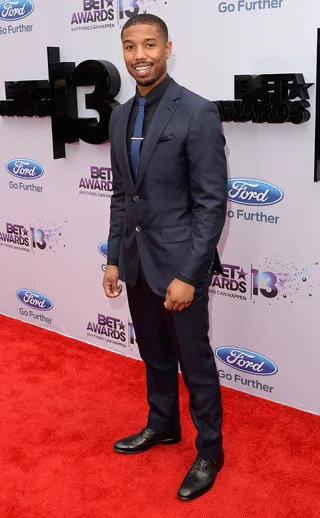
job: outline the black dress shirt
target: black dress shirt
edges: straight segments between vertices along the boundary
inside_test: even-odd
[[[172,80],[168,73],[165,78],[145,96],[147,103],[145,107],[143,129],[143,138],[146,135],[151,121],[161,99],[171,82]],[[127,146],[128,160],[131,168],[131,139],[133,135],[137,115],[139,107],[138,103],[140,98],[142,97],[137,88],[135,99],[129,119],[127,131],[127,140],[126,138]],[[184,277],[178,273],[177,278],[182,281],[191,285],[196,286],[195,282]],[[108,259],[108,265],[118,266],[118,260]],[[142,140],[140,150],[141,151],[143,144]]]
[[[147,105],[145,107],[143,129],[143,137],[145,137],[149,127],[150,123],[155,112],[161,99],[168,87],[171,81],[171,77],[167,74],[167,76],[155,87],[145,96],[145,100],[147,101]],[[131,113],[129,118],[127,132],[127,148],[129,163],[131,167],[131,139],[133,136],[135,124],[139,106],[138,105],[139,99],[142,97],[137,88],[136,94],[135,101],[133,105]],[[141,151],[143,144],[142,140],[140,150]]]

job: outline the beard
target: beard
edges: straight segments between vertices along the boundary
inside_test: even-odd
[[[164,76],[166,72],[166,66],[165,66],[159,70],[157,67],[153,67],[152,74],[148,77],[135,77],[133,74],[133,77],[138,85],[142,87],[148,87],[152,86],[160,80],[162,76]]]
[[[151,86],[159,79],[155,78],[137,78],[136,81],[137,84],[141,86]]]

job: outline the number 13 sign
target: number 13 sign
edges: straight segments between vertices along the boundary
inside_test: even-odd
[[[5,82],[6,101],[0,101],[0,116],[37,117],[51,116],[52,124],[53,148],[54,159],[65,158],[65,144],[78,142],[80,140],[92,144],[100,144],[109,140],[109,123],[113,109],[119,104],[115,99],[120,90],[121,82],[119,71],[112,63],[102,60],[86,60],[77,66],[72,62],[60,62],[60,52],[58,47],[49,47],[47,51],[48,57],[49,81],[45,80]],[[96,110],[99,115],[99,121],[95,118],[79,118],[77,104],[77,88],[82,86],[95,86],[94,91],[85,96],[86,108]]]

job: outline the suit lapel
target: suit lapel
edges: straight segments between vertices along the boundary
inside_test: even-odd
[[[121,121],[121,127],[119,128],[120,138],[119,137],[120,146],[119,144],[120,149],[117,155],[121,161],[121,168],[124,173],[129,177],[129,181],[131,184],[133,191],[134,189],[134,185],[132,177],[131,170],[128,157],[127,146],[127,131],[129,119],[135,98],[135,96],[122,106]]]
[[[153,116],[146,136],[141,151],[138,172],[135,184],[135,191],[139,188],[146,171],[151,158],[153,154],[158,140],[161,134],[173,115],[178,105],[177,101],[180,97],[180,87],[173,79],[172,82],[169,86],[161,99],[157,108]]]

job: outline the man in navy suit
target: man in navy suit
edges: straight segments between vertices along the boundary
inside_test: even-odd
[[[209,341],[208,291],[213,273],[221,268],[216,248],[225,222],[227,195],[227,172],[224,148],[225,140],[221,130],[217,108],[213,103],[178,85],[167,73],[167,61],[172,49],[166,24],[155,15],[143,14],[131,18],[124,26],[121,34],[126,68],[137,84],[136,96],[113,111],[110,126],[111,158],[113,174],[113,189],[108,246],[108,262],[103,283],[107,297],[114,298],[120,295],[119,279],[126,283],[129,305],[141,358],[145,361],[149,410],[146,427],[139,432],[115,443],[114,448],[119,453],[141,453],[158,444],[173,444],[181,441],[178,389],[178,363],[190,395],[190,412],[198,433],[196,444],[198,454],[178,493],[180,500],[189,500],[203,494],[213,486],[217,474],[223,465],[222,435],[221,431],[222,413],[219,380],[212,350]]]

